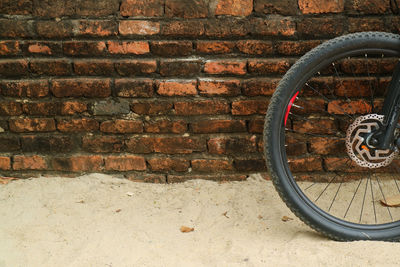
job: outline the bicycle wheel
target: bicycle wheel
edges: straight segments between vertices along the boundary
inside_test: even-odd
[[[400,57],[400,36],[382,32],[365,32],[342,36],[326,42],[310,51],[294,64],[280,82],[271,100],[266,117],[264,133],[265,154],[268,168],[276,190],[287,205],[300,219],[314,229],[335,240],[398,240],[400,236],[400,207],[389,207],[382,204],[388,202],[392,197],[400,194],[400,162],[396,146],[385,151],[372,148],[366,144],[368,133],[381,127],[383,102],[391,76]],[[396,139],[400,133],[396,130]]]

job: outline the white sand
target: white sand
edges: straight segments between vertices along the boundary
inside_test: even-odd
[[[331,241],[314,232],[293,216],[276,194],[270,182],[262,180],[259,176],[254,176],[245,182],[219,183],[208,181],[189,181],[182,184],[163,185],[159,184],[143,184],[97,174],[75,178],[40,178],[14,181],[6,185],[0,185],[0,266],[328,266],[397,266],[400,262],[400,244],[380,242],[358,242],[344,243]],[[196,228],[192,233],[181,233],[179,229],[182,225]],[[287,222],[281,220],[282,216],[288,216],[295,219]]]

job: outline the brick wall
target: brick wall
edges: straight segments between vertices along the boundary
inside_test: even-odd
[[[263,118],[270,98],[278,81],[298,57],[324,40],[350,32],[373,30],[399,32],[400,18],[392,15],[388,1],[384,0],[117,0],[1,0],[0,5],[0,174],[5,176],[76,175],[86,172],[100,172],[123,175],[129,179],[156,182],[173,182],[196,178],[223,180],[244,180],[250,173],[266,171],[262,153],[262,136]]]

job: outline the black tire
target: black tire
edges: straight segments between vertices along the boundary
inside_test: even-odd
[[[385,190],[394,190],[397,180],[400,176],[397,158],[386,167],[373,169],[357,166],[343,147],[343,143],[350,139],[346,135],[349,123],[354,122],[354,118],[370,113],[379,114],[379,106],[385,94],[382,89],[394,69],[387,64],[396,63],[400,57],[400,35],[378,32],[365,32],[346,35],[330,40],[313,49],[296,62],[281,80],[272,98],[266,115],[264,133],[264,148],[267,167],[274,185],[280,196],[295,215],[312,228],[334,240],[346,241],[357,240],[377,240],[396,241],[400,239],[400,216],[386,220],[387,217],[397,214],[400,209],[383,207],[378,201],[381,193],[385,200]],[[347,79],[351,80],[347,84],[358,83],[364,91],[356,94],[344,85]],[[308,185],[321,188],[322,193],[316,198],[311,198]],[[357,207],[362,203],[359,223],[357,213],[354,222],[347,213],[352,209],[360,213]],[[352,188],[353,184],[359,186],[349,194],[353,194],[350,204],[343,189]],[[344,208],[337,208],[339,214],[344,213],[343,217],[333,213],[334,206],[341,204]],[[333,91],[317,84],[326,82],[328,88],[332,81]],[[328,146],[320,148],[314,143],[317,139]],[[354,103],[369,104],[364,111]],[[363,200],[355,206],[355,199],[362,198],[358,192],[363,192]],[[334,133],[323,124],[326,120],[334,129]],[[367,207],[372,223],[364,218]],[[368,86],[364,86],[365,81],[369,82],[369,95],[364,92]],[[377,217],[378,209],[382,209],[382,219]],[[356,64],[367,66],[354,71]],[[332,152],[330,146],[336,142],[338,144]],[[329,200],[322,204],[321,195]],[[370,66],[375,68],[374,73],[370,73]],[[327,187],[337,194],[328,193]],[[316,101],[322,110],[317,110]],[[335,165],[338,160],[344,165]],[[313,89],[310,85],[319,85]],[[300,104],[305,106],[301,111]],[[290,100],[295,101],[293,107]],[[286,117],[289,110],[291,114]],[[298,93],[297,98],[293,97]],[[328,153],[338,153],[333,155]],[[344,196],[339,198],[339,194]]]

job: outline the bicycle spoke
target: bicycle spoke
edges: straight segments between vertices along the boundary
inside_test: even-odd
[[[330,211],[337,196],[342,185],[343,181],[343,176],[342,179],[336,192],[333,199],[332,200],[332,201],[328,210],[329,211]]]
[[[346,218],[348,212],[352,204],[354,199],[361,184],[362,180],[363,179],[361,179],[357,187],[355,192],[354,193],[352,198],[349,204],[349,206],[348,206],[343,218]]]
[[[368,184],[368,180],[367,179],[364,193],[362,204],[360,215],[359,223],[361,222],[363,210],[364,208],[365,199],[367,191]]]
[[[371,173],[369,173],[369,177],[368,177],[370,184],[371,193],[372,201],[373,208],[375,221],[375,225],[377,222],[377,218],[375,206],[375,201],[373,191],[372,184]]]

